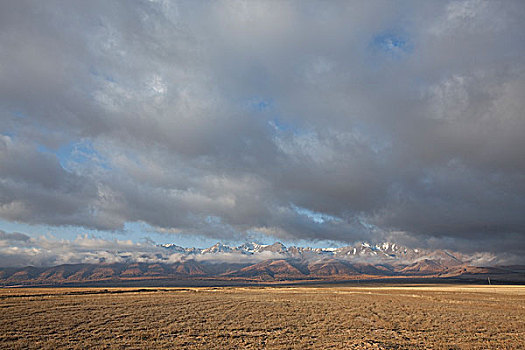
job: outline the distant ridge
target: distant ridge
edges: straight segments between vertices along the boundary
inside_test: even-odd
[[[292,246],[288,247],[279,242],[274,243],[270,245],[259,244],[254,242],[247,243],[237,246],[228,246],[219,242],[208,248],[203,249],[195,248],[186,248],[173,244],[162,244],[158,246],[174,253],[179,253],[190,258],[200,255],[218,254],[223,253],[249,255],[255,256],[272,253],[276,254],[276,257],[311,260],[329,258],[354,261],[356,260],[379,261],[411,264],[423,259],[433,260],[444,262],[448,265],[470,263],[479,258],[479,255],[470,255],[444,250],[413,249],[393,243],[387,242],[375,245],[365,242],[338,248],[323,248],[301,247]]]
[[[481,266],[484,256],[479,254],[470,255],[456,252],[441,250],[414,249],[387,242],[375,245],[364,243],[337,248],[288,247],[279,242],[269,245],[265,245],[252,242],[233,247],[218,243],[208,248],[185,248],[172,244],[162,244],[157,247],[162,251],[157,254],[155,262],[126,261],[113,263],[103,262],[95,264],[72,264],[47,267],[38,267],[0,268],[0,285],[6,286],[19,285],[63,285],[90,282],[112,282],[117,284],[129,281],[143,281],[145,285],[152,281],[232,281],[242,283],[297,281],[337,281],[357,279],[400,278],[414,277],[423,278],[451,278],[485,280],[490,277],[492,281],[511,281],[525,283],[525,266]]]

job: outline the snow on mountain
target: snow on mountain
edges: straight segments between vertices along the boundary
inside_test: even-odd
[[[201,251],[201,254],[223,253],[228,253],[233,251],[234,250],[230,247],[219,242],[217,243],[211,247],[205,249]]]
[[[282,243],[278,242],[274,243],[274,244],[263,247],[260,251],[267,251],[275,253],[287,253],[287,249]]]
[[[174,244],[163,244],[152,250],[136,255],[123,253],[119,262],[104,262],[81,264],[72,264],[44,267],[0,268],[0,285],[86,283],[105,281],[116,283],[124,281],[154,280],[169,283],[182,280],[238,281],[251,283],[281,281],[329,281],[355,279],[412,277],[452,278],[485,279],[489,273],[492,280],[525,281],[524,266],[481,266],[479,261],[490,261],[488,253],[478,253],[471,255],[442,250],[413,249],[388,242],[373,245],[366,242],[337,248],[287,247],[279,242],[269,245],[264,245],[253,242],[234,247],[220,243],[205,249],[197,248],[184,248]]]
[[[252,255],[255,259],[257,256],[266,259],[270,253],[277,257],[285,258],[291,258],[310,261],[321,259],[332,259],[354,261],[365,261],[377,263],[402,264],[407,266],[414,263],[425,260],[434,261],[438,263],[452,266],[459,265],[472,261],[473,257],[460,253],[441,250],[414,249],[390,242],[385,242],[377,244],[373,244],[366,242],[346,246],[338,248],[331,247],[323,248],[301,247],[292,246],[288,247],[279,242],[268,245],[261,244],[253,242],[245,243],[235,247],[226,245],[219,242],[208,248],[203,249],[197,248],[184,248],[174,244],[164,244],[159,246],[174,253],[178,253],[184,255],[200,255],[217,254],[219,257],[221,253]]]
[[[236,250],[247,254],[259,253],[264,248],[268,246],[269,245],[264,245],[253,242],[249,242],[251,243],[246,243],[236,247]]]
[[[186,248],[173,244],[169,243],[167,244],[161,244],[160,247],[162,247],[170,250],[170,251],[182,253],[186,253]]]

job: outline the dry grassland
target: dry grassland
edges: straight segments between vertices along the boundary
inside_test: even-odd
[[[525,287],[420,286],[416,287],[361,287],[241,288],[182,288],[146,290],[112,289],[0,289],[0,349],[54,349],[58,348],[85,349],[159,349],[163,348],[218,349],[498,349],[525,349]]]

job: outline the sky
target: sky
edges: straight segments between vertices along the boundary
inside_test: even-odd
[[[104,245],[168,243],[205,247],[218,241],[234,243],[253,241],[319,246],[388,241],[415,247],[525,256],[525,3],[521,1],[167,1],[27,1],[0,1],[0,257],[22,264],[31,252],[52,254],[58,247],[86,239]]]

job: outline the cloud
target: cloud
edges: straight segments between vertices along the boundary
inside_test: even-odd
[[[345,254],[353,247],[344,247],[339,255],[333,256],[326,256],[306,246],[300,256],[292,254],[300,248],[292,247],[283,252],[265,250],[256,252],[244,251],[242,246],[236,247],[228,247],[223,251],[208,251],[204,249],[160,246],[147,239],[140,242],[132,242],[131,240],[105,239],[91,235],[78,235],[73,239],[59,239],[51,235],[35,237],[31,237],[22,233],[8,233],[0,230],[0,267],[23,267],[27,266],[46,267],[67,264],[135,263],[157,263],[170,264],[185,261],[193,261],[211,264],[254,264],[262,261],[293,258],[300,259],[305,262],[318,262],[328,259],[335,259],[346,260],[353,263],[390,264],[403,264],[408,265],[420,260],[450,258],[450,253],[472,266],[483,266],[506,265],[522,263],[524,259],[518,254],[511,253],[497,254],[486,251],[480,251],[467,254],[452,252],[447,253],[440,250],[416,250],[424,255],[416,256],[405,256],[401,253],[394,259],[388,256],[360,252],[356,255]],[[360,243],[355,246],[359,250],[363,248]],[[365,242],[363,246],[370,247]]]
[[[119,231],[126,222],[144,222],[161,230],[239,240],[255,231],[286,238],[351,242],[359,240],[378,241],[394,235],[416,246],[431,245],[453,249],[522,253],[525,246],[525,161],[523,156],[525,123],[522,111],[525,106],[524,25],[525,5],[519,1],[468,1],[422,3],[418,1],[362,3],[260,2],[176,2],[72,1],[67,3],[27,1],[7,2],[0,4],[1,60],[0,73],[0,217],[7,221]],[[87,145],[80,157],[70,145]]]
[[[78,235],[74,240],[58,239],[52,236],[41,236],[34,238],[21,233],[7,233],[0,230],[0,267],[21,266],[52,266],[66,264],[129,263],[133,262],[156,263],[175,263],[184,260],[193,260],[210,263],[254,263],[268,259],[283,258],[280,254],[267,251],[251,255],[238,252],[219,252],[211,254],[190,254],[169,249],[156,245],[150,241],[135,243],[129,240],[109,240],[87,235]]]
[[[128,240],[106,240],[85,235],[79,235],[73,240],[58,239],[52,236],[42,236],[33,238],[21,233],[2,233],[0,235],[0,254],[2,266],[50,266],[66,264],[114,262],[137,261],[151,262],[158,261],[159,248],[150,243],[134,243]]]
[[[22,242],[26,242],[30,240],[30,236],[29,236],[25,234],[16,232],[10,233],[8,233],[2,230],[0,230],[0,241],[5,241],[10,242],[15,241]]]

